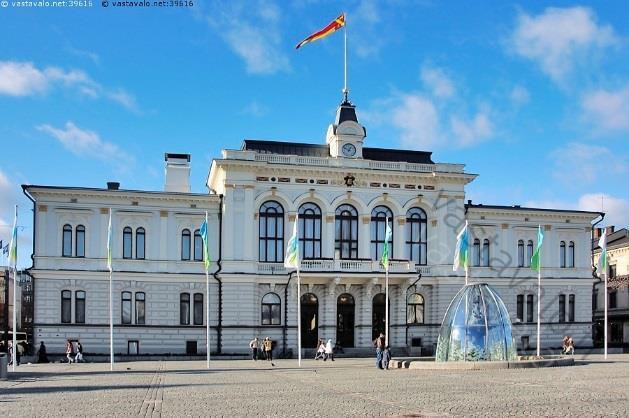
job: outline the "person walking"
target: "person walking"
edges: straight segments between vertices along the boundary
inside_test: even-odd
[[[326,359],[325,358],[325,344],[323,340],[319,340],[318,346],[315,357],[314,359],[317,360],[320,358]]]
[[[388,346],[386,346],[382,353],[382,369],[387,370],[388,368],[389,363],[391,359],[390,347]]]
[[[250,341],[249,346],[251,350],[252,354],[252,359],[257,362],[259,343],[258,337],[255,337],[254,339]]]
[[[376,364],[377,368],[382,369],[382,353],[384,349],[385,345],[385,337],[383,333],[379,333],[381,334],[373,341],[374,347],[376,347]]]
[[[47,354],[46,347],[43,341],[42,342],[41,340],[39,349],[37,353],[38,355],[38,363],[49,363],[49,361],[47,357]]]
[[[78,339],[76,343],[77,344],[77,348],[75,360],[76,363],[81,362],[83,362],[83,349],[82,345]]]
[[[273,362],[272,353],[273,348],[272,341],[269,337],[265,337],[265,339],[263,343],[263,347],[265,355],[267,361],[271,362],[271,366],[275,366]]]
[[[330,361],[334,361],[334,355],[333,346],[330,338],[328,340],[325,346],[325,355],[324,360],[325,362],[328,358],[332,360]]]
[[[66,356],[68,360],[68,364],[70,364],[74,362],[74,347],[72,342],[68,338],[66,345]]]

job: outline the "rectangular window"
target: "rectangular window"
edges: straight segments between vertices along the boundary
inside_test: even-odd
[[[559,295],[559,322],[561,323],[565,322],[565,295],[561,294],[563,295]]]
[[[517,295],[517,320],[520,322],[524,322],[524,295]]]
[[[85,305],[86,295],[85,291],[75,291],[75,323],[85,323]]]
[[[145,324],[145,292],[137,292],[135,295],[135,300],[136,320],[136,324],[143,325]]]
[[[527,295],[527,322],[531,323],[533,320],[534,314],[533,316],[534,310],[534,296],[532,295]]]
[[[598,291],[596,288],[593,293],[592,300],[592,307],[593,311],[599,310],[598,309]]]
[[[72,295],[70,290],[65,290],[61,292],[61,323],[71,323],[71,295]]]
[[[187,293],[180,293],[180,325],[190,325],[190,295]]]
[[[568,321],[570,322],[574,322],[575,320],[575,296],[576,295],[573,294],[569,295],[569,302],[568,317]]]
[[[608,305],[609,309],[613,309],[617,308],[617,291],[615,290],[613,290],[609,292],[609,296]]]
[[[81,225],[79,225],[76,229],[76,249],[75,253],[76,257],[85,257],[85,227]]]
[[[135,340],[129,340],[128,343],[128,355],[138,355],[139,353],[139,341]]]
[[[195,293],[194,296],[194,325],[203,325],[203,294],[199,293]]]
[[[121,324],[131,324],[131,317],[132,313],[131,309],[131,292],[126,292],[122,292],[121,305]]]

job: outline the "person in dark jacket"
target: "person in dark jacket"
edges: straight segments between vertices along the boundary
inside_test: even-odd
[[[49,361],[47,357],[47,354],[46,347],[43,341],[42,342],[41,340],[39,349],[37,353],[38,355],[38,363],[49,363]]]

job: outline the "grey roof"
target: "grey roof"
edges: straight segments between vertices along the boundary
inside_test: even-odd
[[[612,233],[607,235],[607,248],[615,247],[629,246],[629,231],[625,228],[616,231]],[[593,249],[601,249],[598,245],[599,238],[595,238],[593,241]]]
[[[474,208],[485,209],[498,209],[503,210],[526,211],[542,211],[546,212],[567,213],[580,213],[584,214],[601,215],[603,214],[599,212],[577,210],[559,209],[545,208],[525,207],[518,205],[506,206],[508,205],[496,205],[474,204],[468,202],[465,206],[466,209]]]
[[[259,153],[289,155],[324,157],[330,157],[328,145],[275,141],[253,140],[244,140],[242,145],[241,150],[246,151],[254,151]],[[363,147],[363,158],[378,161],[407,162],[411,163],[434,164],[431,158],[432,152],[407,150],[387,149]]]

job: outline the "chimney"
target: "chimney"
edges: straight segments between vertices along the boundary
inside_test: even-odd
[[[107,190],[119,190],[120,184],[119,182],[107,182]]]
[[[614,233],[615,231],[615,226],[612,225],[607,228],[607,234],[610,235]]]
[[[164,190],[167,192],[171,192],[190,193],[190,188],[189,178],[190,174],[190,154],[185,154],[165,153],[165,160],[166,164],[165,169],[165,185]]]

